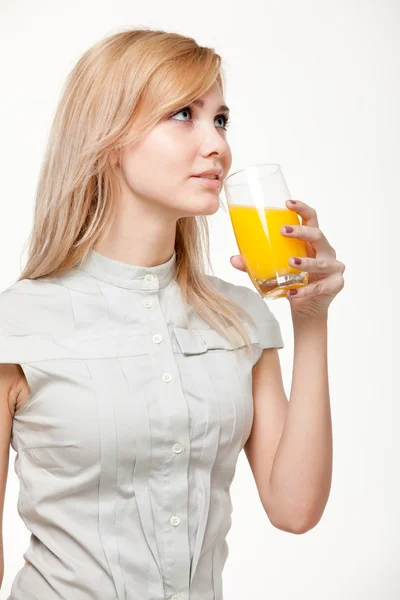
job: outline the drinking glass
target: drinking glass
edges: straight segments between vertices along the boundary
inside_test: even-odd
[[[306,241],[288,238],[280,232],[282,225],[301,225],[300,219],[296,212],[287,209],[285,203],[291,196],[279,164],[262,163],[246,167],[231,174],[224,180],[224,189],[231,221],[239,250],[244,262],[246,270],[256,289],[265,299],[275,299],[286,296],[287,290],[308,285],[308,273],[290,265],[289,260],[292,256],[307,257]]]

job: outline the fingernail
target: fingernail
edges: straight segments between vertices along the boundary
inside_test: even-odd
[[[301,259],[297,258],[296,259],[295,257],[294,262],[296,265],[301,265],[302,263]]]
[[[292,289],[289,291],[289,295],[293,296],[297,294],[298,292],[298,290],[296,289]]]
[[[290,203],[292,204],[296,204],[297,202],[293,200],[289,200]]]
[[[287,233],[291,233],[295,230],[293,229],[295,228],[289,226],[285,227],[286,234]]]

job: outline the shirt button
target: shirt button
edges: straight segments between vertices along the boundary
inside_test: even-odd
[[[147,274],[144,279],[146,283],[151,284],[153,282],[154,276],[151,274]]]
[[[176,443],[175,445],[174,443],[173,449],[174,453],[178,454],[182,452],[184,448],[182,444],[180,443]]]
[[[145,300],[143,303],[144,307],[148,309],[152,307],[153,304],[151,300]]]
[[[172,376],[168,373],[164,373],[162,377],[163,381],[168,383],[169,382],[172,380]]]
[[[162,341],[162,336],[160,334],[156,334],[152,336],[152,338],[153,342],[158,344],[159,343]]]
[[[172,518],[171,516],[170,522],[174,527],[178,526],[180,524],[180,520],[179,517],[175,516],[173,516]]]

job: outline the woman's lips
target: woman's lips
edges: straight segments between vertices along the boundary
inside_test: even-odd
[[[211,179],[203,177],[196,176],[192,176],[191,179],[193,179],[197,180],[206,187],[214,189],[218,189],[221,185],[221,181],[218,179]]]

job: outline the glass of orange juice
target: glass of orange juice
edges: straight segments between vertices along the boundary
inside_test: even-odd
[[[260,294],[267,299],[275,299],[286,296],[287,290],[308,285],[308,273],[290,265],[289,261],[292,256],[307,257],[306,241],[293,239],[283,235],[280,230],[283,225],[302,225],[297,213],[286,208],[285,201],[292,199],[279,164],[262,163],[246,167],[231,174],[224,180],[224,189],[231,221],[239,250],[250,278]]]

